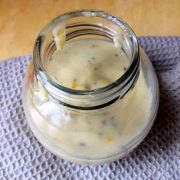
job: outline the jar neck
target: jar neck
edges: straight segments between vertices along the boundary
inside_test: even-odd
[[[33,58],[34,66],[37,77],[40,82],[44,87],[47,91],[52,99],[57,102],[69,107],[77,109],[88,110],[96,109],[105,107],[111,104],[120,98],[124,97],[135,83],[139,73],[139,49],[136,36],[131,29],[125,22],[118,18],[107,13],[100,11],[83,10],[81,11],[77,11],[65,14],[58,17],[49,23],[40,33],[37,39],[34,47]],[[115,38],[119,41],[121,48],[126,54],[130,62],[129,66],[122,76],[118,79],[105,87],[93,90],[87,91],[76,90],[65,87],[52,80],[52,79],[48,74],[46,70],[46,66],[50,58],[56,49],[51,32],[59,23],[64,23],[66,26],[66,41],[70,41],[77,38],[80,39],[85,37],[97,39],[100,38],[107,39],[113,42]]]

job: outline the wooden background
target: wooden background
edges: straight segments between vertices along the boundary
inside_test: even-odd
[[[118,16],[122,18],[127,21],[129,25],[133,28],[135,32],[138,36],[143,35],[180,35],[180,0],[15,0],[0,0],[0,59],[6,59],[15,56],[21,56],[27,54],[32,53],[33,45],[36,37],[42,27],[55,17],[65,12],[80,9],[98,9],[106,11]]]

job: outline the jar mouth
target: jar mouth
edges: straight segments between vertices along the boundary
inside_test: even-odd
[[[60,91],[72,95],[97,95],[101,93],[105,93],[111,91],[121,85],[123,88],[124,84],[128,84],[125,81],[137,71],[139,63],[139,48],[136,36],[132,29],[131,28],[126,22],[119,18],[103,11],[91,10],[81,10],[77,11],[74,11],[60,15],[54,19],[42,29],[37,38],[34,46],[33,55],[33,61],[36,74],[38,75],[41,82],[46,86],[47,86],[56,91]],[[42,62],[43,62],[42,55],[42,45],[44,40],[48,33],[49,32],[51,32],[54,27],[60,23],[76,17],[99,17],[107,20],[115,24],[119,27],[130,40],[132,45],[131,48],[132,53],[131,54],[131,59],[129,67],[127,69],[118,79],[114,81],[110,84],[106,86],[91,90],[78,90],[69,88],[61,85],[54,81],[46,71],[46,70]]]

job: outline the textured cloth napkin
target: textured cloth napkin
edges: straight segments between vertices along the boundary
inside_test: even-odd
[[[79,165],[68,162],[52,154],[39,143],[33,135],[28,125],[24,115],[22,104],[22,83],[24,74],[26,70],[28,61],[31,59],[31,56],[27,56],[9,59],[0,63],[0,180],[11,179],[25,180],[29,179],[42,180],[85,179],[121,179],[130,180],[135,179],[139,180],[156,179],[167,180],[180,179],[180,37],[141,37],[139,40],[140,45],[145,49],[155,68],[159,80],[160,88],[160,105],[156,121],[152,129],[146,139],[132,152],[124,158],[109,164],[99,165]]]

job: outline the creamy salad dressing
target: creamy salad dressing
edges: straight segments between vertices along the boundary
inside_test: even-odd
[[[87,40],[82,40],[71,42],[66,44],[62,50],[57,50],[53,55],[51,59],[48,64],[47,69],[48,74],[61,85],[70,88],[81,90],[90,90],[99,88],[104,87],[110,84],[117,79],[122,75],[129,65],[129,61],[125,54],[120,48],[116,48],[112,43],[107,41],[101,40],[85,39]]]
[[[152,101],[152,96],[150,91],[147,86],[142,70],[140,68],[140,74],[135,87],[130,90],[123,99],[117,101],[109,107],[91,111],[83,111],[80,113],[73,109],[65,108],[49,100],[48,96],[41,86],[37,87],[33,95],[28,100],[31,105],[30,112],[31,117],[38,130],[44,134],[64,151],[74,156],[79,156],[89,158],[96,158],[110,156],[116,153],[128,143],[136,136],[142,132],[143,128],[148,120]],[[81,40],[67,43],[62,50],[57,50],[53,55],[47,66],[47,71],[54,80],[65,87],[81,90],[90,90],[100,88],[108,85],[120,77],[128,67],[129,63],[128,59],[122,50],[115,48],[113,44],[109,42],[101,40]]]

